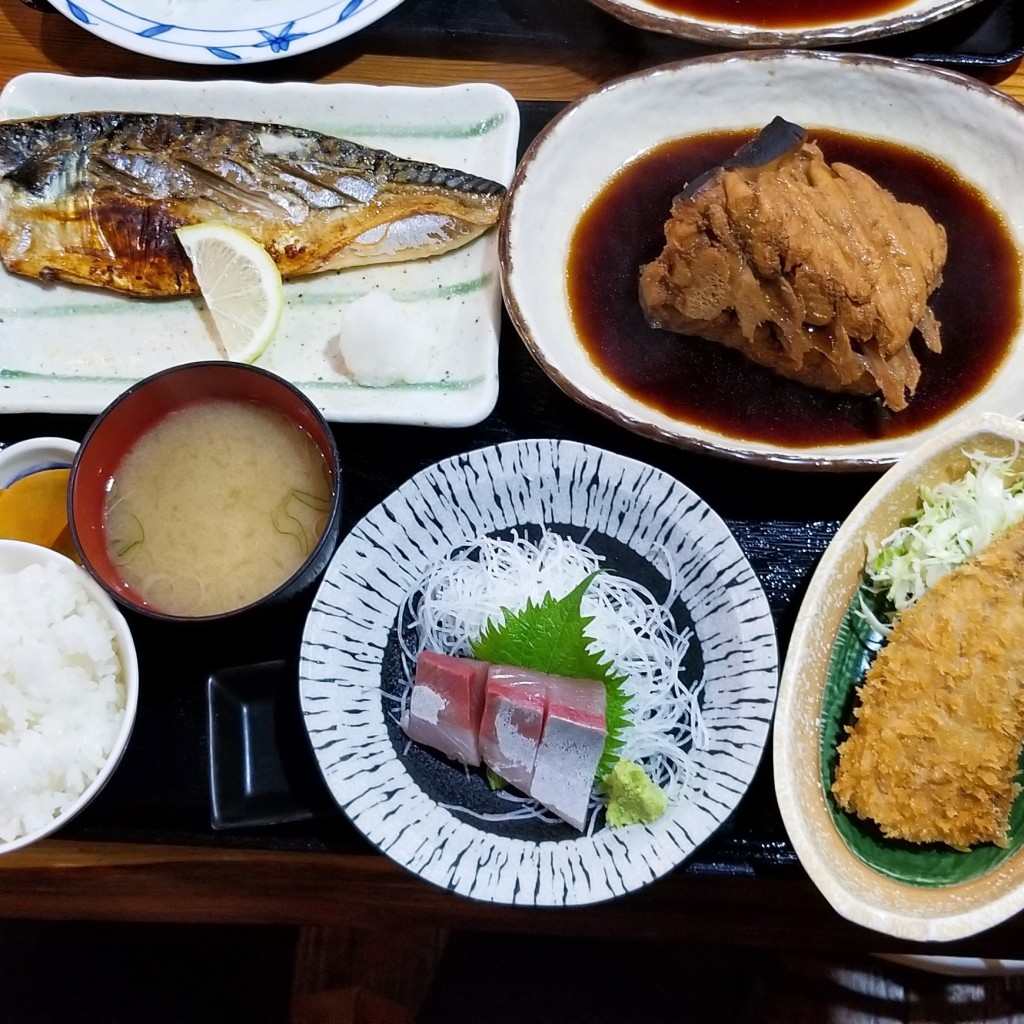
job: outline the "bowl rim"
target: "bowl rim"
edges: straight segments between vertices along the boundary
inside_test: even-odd
[[[128,746],[137,716],[140,687],[140,677],[136,645],[127,621],[114,601],[89,572],[64,555],[45,547],[18,540],[0,539],[0,573],[7,574],[6,559],[11,555],[24,566],[31,564],[53,564],[74,575],[101,610],[113,629],[125,692],[125,704],[119,729],[104,765],[90,783],[64,812],[37,830],[5,843],[0,840],[0,856],[13,852],[52,834],[77,816],[102,790],[120,763]]]
[[[57,436],[38,436],[17,441],[0,448],[0,488],[7,487],[28,475],[50,468],[70,467],[80,444],[76,441]],[[45,460],[37,465],[29,462],[36,455]]]
[[[870,18],[853,19],[846,23],[833,22],[789,28],[764,28],[733,22],[645,8],[629,0],[589,0],[598,8],[626,23],[648,31],[672,35],[702,43],[718,46],[758,48],[775,46],[808,47],[848,44],[881,38],[925,27],[978,4],[983,0],[942,0],[921,11],[906,11],[913,5],[913,0],[905,0],[894,9]]]
[[[312,564],[324,555],[324,548],[337,542],[331,525],[340,518],[343,486],[340,453],[331,427],[315,403],[296,385],[285,378],[262,367],[236,361],[212,359],[194,361],[163,368],[129,386],[110,403],[92,422],[79,447],[71,467],[67,496],[68,523],[73,543],[81,558],[83,568],[115,602],[130,610],[155,620],[180,623],[209,623],[236,617],[264,605],[290,589]],[[162,611],[131,599],[123,592],[112,586],[94,569],[82,551],[74,514],[74,494],[81,460],[91,439],[109,415],[139,392],[162,378],[204,371],[208,369],[230,373],[243,372],[261,376],[292,394],[307,409],[327,440],[326,457],[335,479],[326,526],[320,537],[307,556],[291,575],[268,593],[242,606],[222,612],[198,616],[178,615]]]

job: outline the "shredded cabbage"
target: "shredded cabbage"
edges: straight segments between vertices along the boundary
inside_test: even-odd
[[[959,480],[921,488],[921,506],[874,549],[872,538],[868,538],[869,553],[865,570],[871,589],[883,597],[892,610],[888,618],[893,619],[910,606],[939,579],[980,551],[997,535],[1024,516],[1024,473],[1012,471],[1011,467],[1017,456],[1016,448],[1011,456],[997,457],[978,452],[964,452],[970,462],[970,469]],[[878,618],[862,605],[862,613],[878,631],[887,634],[892,626]]]

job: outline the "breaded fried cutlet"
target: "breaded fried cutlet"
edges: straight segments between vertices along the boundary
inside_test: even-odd
[[[832,791],[841,808],[878,824],[884,835],[914,843],[940,842],[961,850],[986,842],[1007,847],[1010,810],[1020,787],[1015,781],[1024,730],[1024,521],[989,544],[980,554],[935,584],[902,615],[866,675],[848,737],[838,748],[838,762]]]

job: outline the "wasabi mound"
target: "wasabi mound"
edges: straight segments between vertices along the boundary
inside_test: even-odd
[[[611,772],[601,781],[601,789],[609,798],[606,813],[606,821],[612,828],[641,823],[648,824],[660,818],[667,808],[667,798],[665,792],[650,779],[640,765],[628,760],[618,760]]]

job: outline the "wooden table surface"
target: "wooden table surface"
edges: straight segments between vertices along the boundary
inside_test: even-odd
[[[680,871],[644,891],[606,905],[555,912],[491,907],[448,895],[373,853],[311,853],[225,847],[54,840],[0,858],[0,917],[327,924],[375,928],[404,926],[539,930],[578,935],[601,934],[826,950],[908,951],[916,947],[860,929],[839,918],[803,876],[767,881],[743,876],[707,878]],[[533,60],[502,46],[448,51],[442,56],[363,53],[357,37],[305,56],[245,67],[245,78],[423,85],[485,80],[503,86],[520,99],[568,101],[637,66],[636,52],[541,52]],[[32,11],[15,0],[4,0],[0,10],[0,87],[17,74],[33,71],[148,78],[210,78],[222,73],[222,68],[175,64],[136,55],[107,44],[60,16]],[[1024,914],[976,938],[954,944],[958,954],[1012,957],[1024,955]],[[1024,70],[1017,66],[986,73],[988,82],[1024,102]]]
[[[525,60],[521,49],[495,45],[454,47],[445,56],[376,54],[361,51],[357,37],[304,56],[245,66],[243,76],[263,80],[288,80],[399,85],[441,85],[470,81],[483,81],[500,85],[522,100],[569,100],[589,92],[602,83],[638,68],[640,60],[634,48],[576,51],[543,49]],[[211,78],[223,73],[222,67],[184,65],[142,56],[115,47],[84,31],[64,17],[40,14],[13,0],[4,0],[0,13],[0,83],[27,71],[48,71],[79,75],[110,75],[143,78]],[[1018,66],[986,73],[986,80],[1016,99],[1024,102],[1024,71]]]

